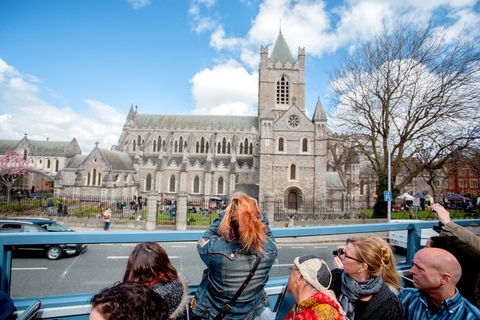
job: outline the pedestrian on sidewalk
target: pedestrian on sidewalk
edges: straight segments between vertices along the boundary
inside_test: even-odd
[[[111,221],[111,212],[110,207],[107,207],[106,211],[102,214],[102,216],[105,222],[104,229],[104,231],[110,231],[109,228]]]

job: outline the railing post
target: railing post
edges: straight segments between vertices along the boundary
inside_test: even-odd
[[[406,262],[410,265],[412,265],[412,261],[414,256],[417,251],[421,249],[421,226],[417,224],[415,224],[413,229],[409,229],[412,225],[409,226],[408,233],[407,251],[406,258]]]
[[[187,194],[183,192],[181,193],[180,193],[177,200],[176,217],[176,230],[186,230],[187,228]]]
[[[157,206],[157,193],[154,191],[150,191],[147,195],[147,206],[146,211],[147,209],[146,220],[146,230],[148,231],[152,231],[156,229]]]
[[[264,202],[265,202],[264,206],[264,210],[267,211],[267,219],[269,220],[270,226],[270,227],[274,227],[275,225],[274,205],[274,194],[272,193],[266,193],[264,196]]]

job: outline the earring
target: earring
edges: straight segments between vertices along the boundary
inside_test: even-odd
[[[361,277],[363,274],[362,270],[359,270],[358,273]]]

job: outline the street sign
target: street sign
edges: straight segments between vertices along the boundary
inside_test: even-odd
[[[414,198],[413,202],[414,206],[418,206],[416,207],[420,206],[420,199],[418,198]]]
[[[391,191],[384,191],[384,201],[391,201]]]

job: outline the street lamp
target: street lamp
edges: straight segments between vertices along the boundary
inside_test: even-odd
[[[391,153],[392,147],[391,142],[388,135],[387,139],[388,161],[388,190],[390,194],[390,199],[388,202],[387,212],[388,222],[389,224],[391,221],[391,203],[392,199],[391,184]]]

